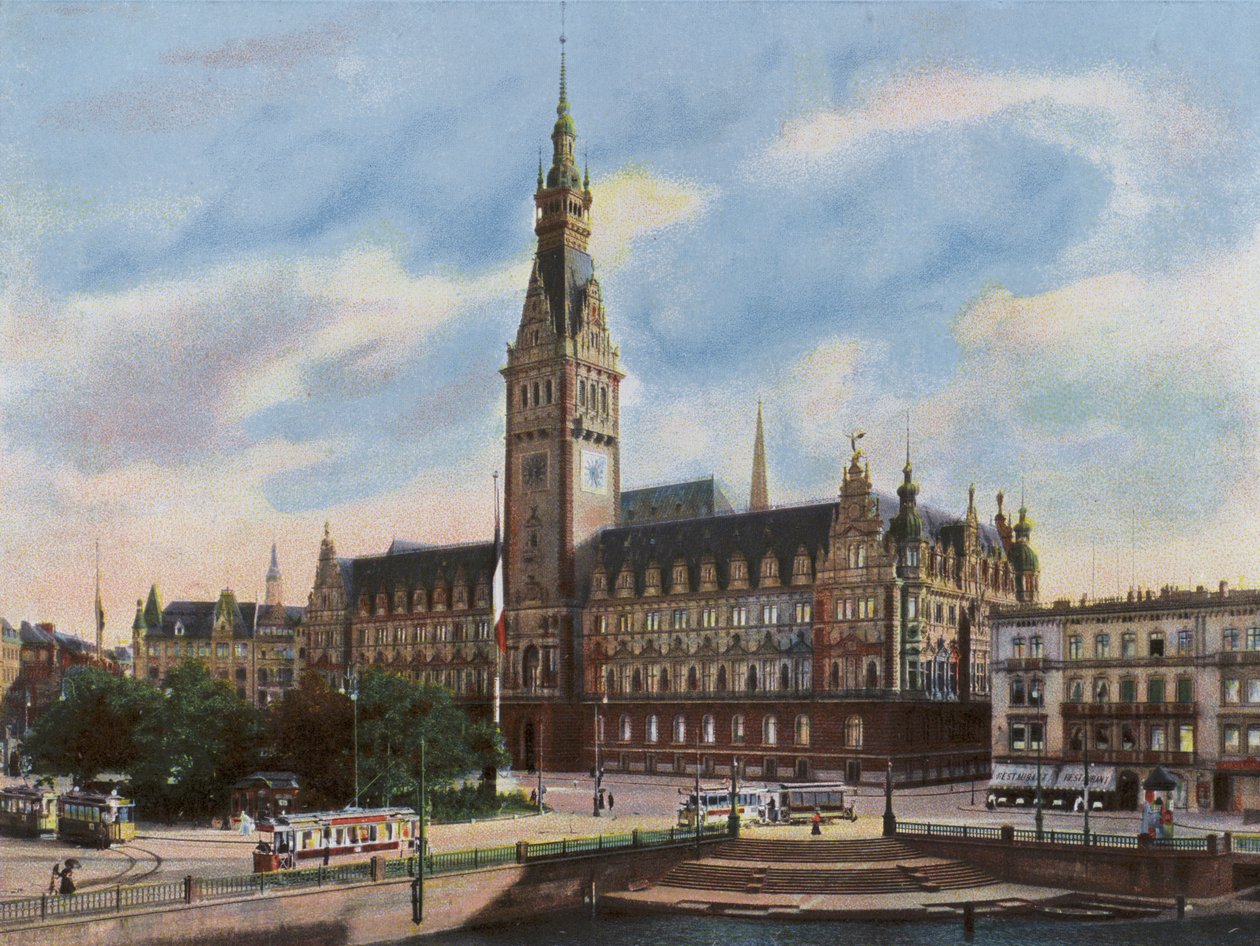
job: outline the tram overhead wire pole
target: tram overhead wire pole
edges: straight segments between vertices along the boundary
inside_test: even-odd
[[[425,738],[420,739],[420,767],[417,791],[418,828],[415,840],[416,848],[416,871],[411,885],[412,915],[413,925],[420,926],[423,921],[424,891],[424,875],[426,855],[425,810]]]
[[[352,670],[344,676],[344,684],[340,691],[351,699],[353,710],[353,729],[352,734],[354,801],[354,807],[358,808],[360,804],[359,772],[358,731],[358,712],[357,707],[359,696],[359,676],[356,670]]]
[[[607,706],[607,693],[594,702],[594,767],[593,790],[593,816],[597,818],[600,816],[600,807],[602,774],[600,754],[601,732],[601,719],[600,715],[601,705]]]

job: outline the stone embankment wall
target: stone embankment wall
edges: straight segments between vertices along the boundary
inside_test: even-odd
[[[1184,896],[1197,899],[1224,896],[1234,891],[1232,855],[1223,851],[1217,853],[1087,847],[1079,845],[1036,845],[987,840],[898,836],[898,840],[928,855],[955,858],[981,867],[997,878],[1009,882],[1092,892],[1161,898]]]
[[[411,880],[403,879],[353,886],[316,888],[230,901],[200,902],[176,908],[42,924],[28,929],[0,932],[0,946],[240,946],[244,943],[265,943],[269,946],[370,946],[470,926],[506,923],[584,906],[595,895],[659,879],[677,863],[695,857],[695,847],[686,845],[662,849],[619,852],[426,877],[424,889],[424,922],[418,927],[412,923]]]

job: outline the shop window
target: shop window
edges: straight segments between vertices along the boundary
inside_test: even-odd
[[[1240,737],[1240,726],[1237,724],[1225,724],[1222,728],[1222,754],[1239,754],[1241,750]],[[1260,736],[1260,727],[1256,727],[1258,731],[1256,735]]]

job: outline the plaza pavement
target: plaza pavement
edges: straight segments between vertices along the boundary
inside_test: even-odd
[[[36,895],[45,892],[54,862],[73,856],[83,863],[77,874],[80,889],[200,876],[225,876],[249,873],[252,868],[251,851],[257,839],[232,832],[185,825],[163,825],[142,820],[135,841],[122,847],[100,852],[55,841],[0,838],[0,899]],[[547,814],[429,827],[430,849],[438,852],[586,835],[668,827],[675,824],[680,792],[694,783],[689,779],[666,776],[614,775],[604,778],[604,787],[613,793],[614,805],[598,818],[592,816],[592,778],[587,774],[548,773],[543,776]],[[893,807],[899,819],[1032,827],[1034,816],[1030,809],[984,809],[985,783],[977,783],[974,794],[967,784],[897,790]],[[884,797],[880,785],[861,785],[854,798],[858,821],[827,826],[830,837],[867,837],[881,834]],[[1186,835],[1244,830],[1239,815],[1187,812],[1178,816],[1178,831]],[[1136,834],[1137,813],[1091,813],[1091,830],[1101,833]],[[1083,820],[1080,814],[1045,812],[1046,829],[1080,830]],[[775,837],[794,836],[805,828],[776,826],[749,830]],[[536,777],[526,776],[519,783],[526,793],[537,786]]]

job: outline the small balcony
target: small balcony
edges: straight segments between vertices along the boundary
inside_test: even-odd
[[[1159,717],[1197,717],[1199,710],[1198,702],[1176,703],[1148,703],[1136,702],[1080,703],[1066,702],[1059,705],[1064,718],[1103,718],[1107,717],[1127,719]]]
[[[1197,753],[1156,750],[1091,749],[1089,753],[1089,764],[1150,766],[1157,765],[1182,766],[1195,765],[1197,758]],[[1062,759],[1067,762],[1080,763],[1084,762],[1084,754],[1080,751],[1065,749],[1062,753]]]
[[[1005,668],[1007,672],[1030,672],[1043,671],[1047,663],[1047,659],[1043,656],[1040,657],[1008,658],[1005,662]]]

